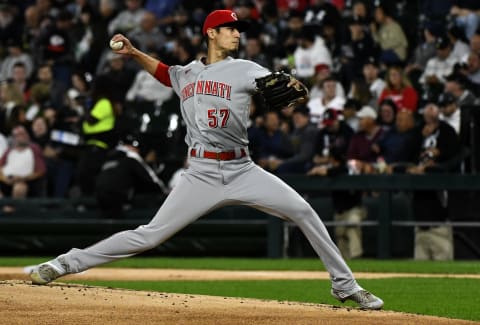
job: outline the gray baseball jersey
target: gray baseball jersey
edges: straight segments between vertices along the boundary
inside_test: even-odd
[[[222,151],[231,150],[237,147],[244,147],[248,145],[247,126],[251,96],[255,89],[255,79],[269,74],[268,70],[253,62],[228,57],[224,60],[210,65],[205,65],[201,60],[197,60],[185,66],[173,66],[169,68],[169,72],[173,88],[181,100],[181,112],[187,127],[186,143],[191,147],[200,146],[212,151]]]
[[[169,72],[172,85],[181,100],[181,112],[187,126],[186,143],[199,154],[189,157],[189,167],[150,222],[135,229],[118,233],[86,249],[72,249],[67,254],[61,255],[70,273],[80,272],[94,266],[134,255],[157,246],[186,226],[210,211],[223,206],[235,204],[247,205],[293,222],[301,229],[323,262],[331,277],[333,288],[351,295],[360,288],[316,212],[301,196],[279,178],[267,172],[252,162],[249,156],[237,156],[233,159],[224,161],[204,158],[202,152],[209,151],[219,152],[245,150],[248,143],[246,126],[248,120],[250,99],[255,87],[255,78],[266,75],[270,72],[255,63],[249,61],[227,58],[222,61],[206,66],[199,60],[184,66],[171,66]]]

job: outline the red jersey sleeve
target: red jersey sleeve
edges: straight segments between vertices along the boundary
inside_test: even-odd
[[[159,62],[156,69],[154,76],[157,80],[158,80],[163,84],[169,87],[173,87],[172,86],[169,73],[168,74],[169,66],[161,62]]]

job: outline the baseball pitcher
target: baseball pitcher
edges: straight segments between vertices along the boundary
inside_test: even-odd
[[[189,166],[178,184],[169,195],[150,223],[131,230],[120,232],[85,249],[74,248],[52,260],[35,267],[30,276],[34,284],[46,284],[65,274],[81,272],[95,266],[135,255],[163,243],[180,230],[212,210],[227,205],[247,205],[295,223],[303,232],[324,264],[330,275],[332,287],[331,295],[340,301],[353,300],[365,309],[381,309],[384,303],[381,299],[360,287],[317,214],[305,200],[283,181],[254,164],[249,156],[247,130],[251,97],[256,92],[260,92],[271,109],[279,109],[305,100],[307,93],[302,84],[285,73],[273,73],[251,61],[231,58],[231,54],[238,50],[241,32],[248,28],[248,23],[238,20],[234,12],[227,10],[215,10],[208,15],[202,28],[208,45],[207,57],[192,62],[185,66],[168,66],[135,48],[125,36],[118,34],[112,38],[111,46],[114,51],[131,57],[163,84],[173,88],[180,99],[180,110],[187,127],[186,142],[188,146]]]

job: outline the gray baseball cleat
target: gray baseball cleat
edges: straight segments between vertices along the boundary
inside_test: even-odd
[[[375,310],[379,310],[383,307],[384,303],[380,298],[365,290],[361,289],[357,291],[352,294],[347,294],[339,290],[333,289],[331,291],[332,296],[343,303],[347,300],[351,300],[359,304],[359,307],[363,309]]]
[[[44,285],[68,273],[65,266],[67,265],[61,260],[57,260],[55,259],[50,261],[40,264],[33,269],[30,274],[30,278],[32,279],[32,284]]]

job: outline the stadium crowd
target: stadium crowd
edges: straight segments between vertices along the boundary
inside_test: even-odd
[[[268,110],[258,96],[252,98],[249,134],[251,157],[262,167],[276,174],[328,175],[370,173],[404,173],[419,174],[434,172],[472,173],[478,170],[475,150],[480,92],[480,2],[473,0],[380,1],[376,0],[216,0],[209,1],[173,0],[1,0],[0,5],[0,176],[2,196],[18,198],[33,196],[66,197],[97,194],[106,204],[106,214],[114,215],[120,212],[108,208],[131,196],[132,191],[168,190],[160,179],[174,187],[177,167],[183,167],[186,149],[183,140],[183,129],[176,96],[128,58],[113,53],[107,46],[112,35],[122,33],[131,39],[135,46],[169,64],[185,64],[206,54],[201,29],[204,18],[213,9],[232,9],[240,19],[249,20],[251,28],[242,36],[238,57],[254,61],[273,70],[286,70],[310,88],[310,97],[304,105],[278,112]],[[337,215],[340,220],[361,220],[365,214],[360,202],[365,193],[344,191],[332,194]],[[437,193],[426,192],[414,197],[425,213],[439,219],[445,205]],[[361,256],[357,246],[347,256]],[[339,229],[339,238],[349,229]]]

